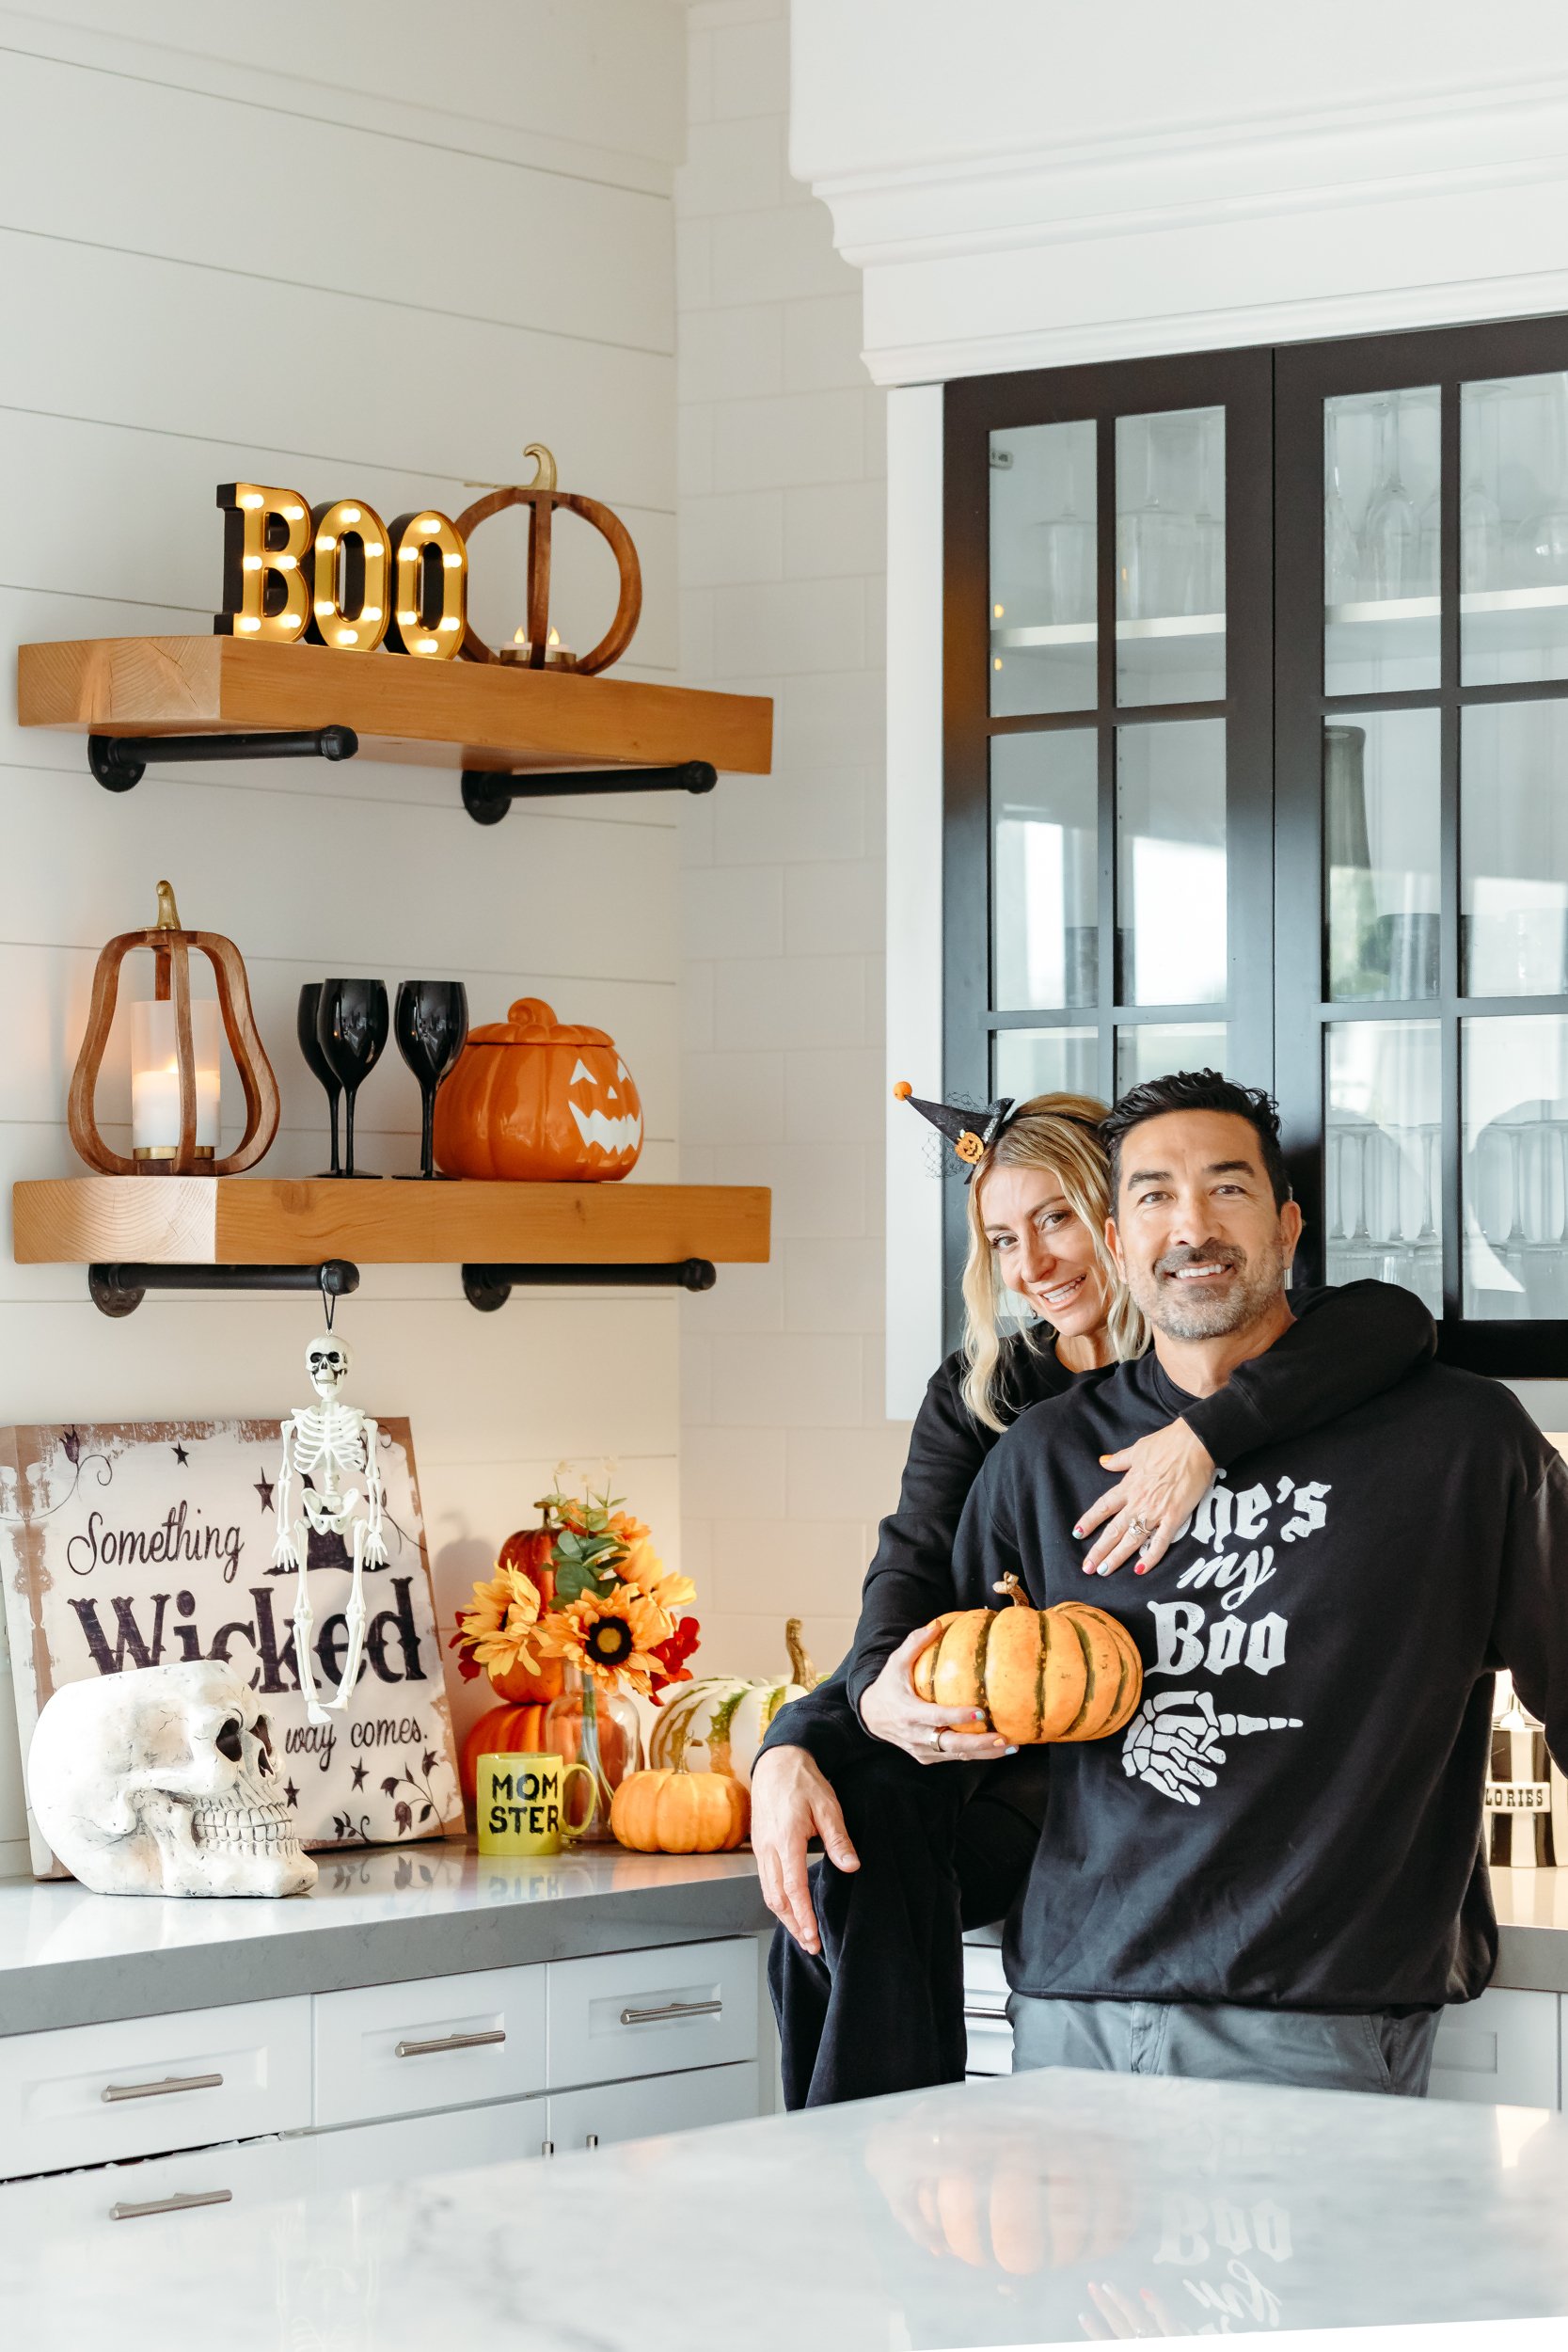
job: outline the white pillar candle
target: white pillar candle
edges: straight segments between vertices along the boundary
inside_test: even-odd
[[[180,1082],[172,1002],[142,1000],[132,1005],[132,1122],[134,1153],[166,1156],[178,1150],[181,1134]],[[220,1080],[218,1006],[213,1000],[193,1000],[190,1009],[197,1100],[196,1149],[214,1153],[218,1140]]]

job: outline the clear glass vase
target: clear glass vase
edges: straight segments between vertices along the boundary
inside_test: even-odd
[[[640,1735],[637,1713],[626,1696],[606,1694],[592,1676],[568,1663],[563,1670],[564,1691],[546,1710],[543,1747],[568,1761],[580,1761],[592,1771],[598,1798],[593,1820],[585,1829],[577,1830],[585,1799],[571,1798],[569,1820],[580,1843],[613,1843],[609,1816],[613,1794],[623,1779],[638,1769]]]

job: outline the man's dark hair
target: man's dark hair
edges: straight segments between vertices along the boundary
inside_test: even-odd
[[[1109,1155],[1112,1215],[1119,1197],[1123,1143],[1130,1133],[1149,1120],[1172,1112],[1209,1110],[1238,1116],[1252,1127],[1258,1138],[1262,1164],[1278,1208],[1291,1198],[1291,1188],[1280,1143],[1277,1106],[1268,1092],[1231,1082],[1212,1069],[1168,1074],[1135,1087],[1119,1097],[1100,1129]]]

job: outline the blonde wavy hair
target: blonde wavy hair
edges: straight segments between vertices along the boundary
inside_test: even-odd
[[[1141,1356],[1148,1344],[1148,1327],[1114,1265],[1103,1236],[1110,1203],[1108,1154],[1097,1133],[1107,1107],[1093,1098],[1057,1092],[1025,1101],[976,1166],[967,1197],[969,1245],[961,1286],[965,1308],[963,1399],[972,1415],[998,1432],[1006,1426],[1000,1408],[1006,1400],[998,1375],[1004,1336],[1000,1322],[1006,1289],[997,1273],[994,1250],[983,1226],[982,1197],[986,1178],[994,1167],[1037,1168],[1057,1178],[1065,1200],[1089,1232],[1111,1301],[1106,1328],[1117,1359]],[[1024,1343],[1034,1349],[1053,1327],[1041,1321],[1024,1333]]]

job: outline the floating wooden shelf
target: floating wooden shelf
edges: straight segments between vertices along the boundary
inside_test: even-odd
[[[122,737],[352,727],[368,756],[472,771],[514,772],[668,766],[701,759],[722,771],[765,774],[770,767],[772,707],[769,699],[496,664],[431,661],[379,651],[368,654],[209,635],[73,641],[22,645],[17,659],[20,723]]]
[[[559,1184],[96,1176],[16,1183],[12,1189],[14,1257],[21,1263],[131,1262],[195,1265],[307,1265],[339,1258],[363,1263],[670,1264],[692,1258],[722,1263],[764,1263],[769,1255],[770,1193],[766,1187],[673,1185],[633,1183]]]

